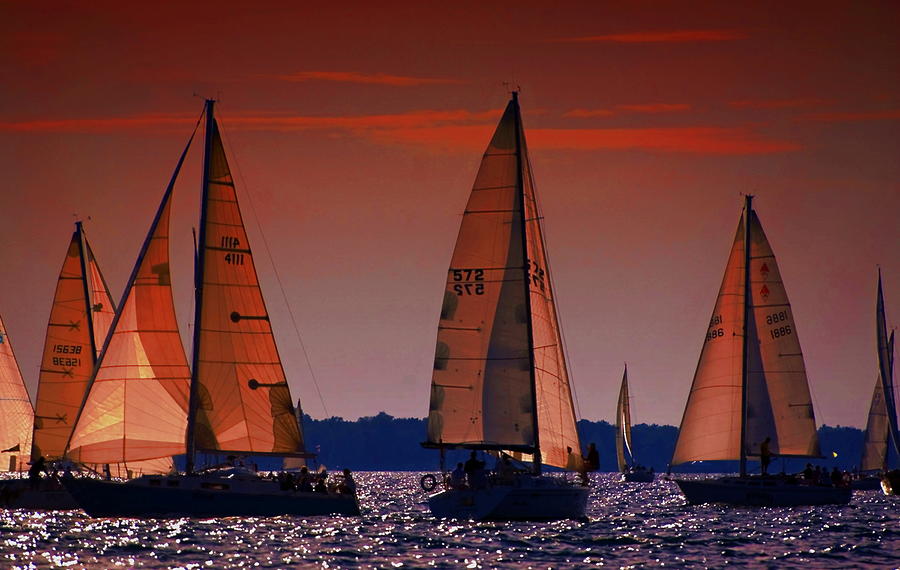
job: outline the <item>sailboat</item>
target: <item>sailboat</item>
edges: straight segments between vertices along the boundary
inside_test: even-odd
[[[42,356],[30,449],[31,461],[42,458],[51,464],[66,463],[65,447],[84,399],[86,390],[99,350],[114,315],[114,304],[81,222],[77,221],[59,275],[50,314]],[[23,480],[5,483],[6,505],[11,508],[23,508],[37,510],[58,510],[79,508],[69,493],[52,477],[44,477],[37,485]]]
[[[517,95],[515,91],[486,150],[465,210],[447,276],[438,330],[425,447],[441,449],[442,464],[446,449],[484,450],[496,455],[507,472],[459,486],[443,476],[444,486],[427,499],[432,513],[439,517],[503,520],[584,518],[589,489],[561,477],[542,475],[542,464],[565,468],[582,453],[575,423],[574,407],[550,277],[550,272]],[[531,463],[530,469],[514,474],[510,458]],[[428,474],[422,481],[423,490],[434,490],[436,478]]]
[[[9,472],[18,472],[24,470],[29,457],[29,452],[31,445],[34,411],[15,357],[9,336],[1,318],[0,319],[0,471]],[[3,482],[0,482],[0,506],[5,506],[8,495],[3,493]]]
[[[693,461],[740,460],[739,477],[675,481],[690,504],[717,502],[738,505],[770,505],[774,506],[844,504],[850,500],[850,488],[800,484],[794,478],[765,476],[765,446],[771,454],[783,457],[821,457],[805,367],[792,311],[775,257],[752,205],[752,196],[748,195],[703,345],[671,462],[672,466]],[[748,476],[747,463],[749,457],[760,457],[763,476]]]
[[[616,416],[616,448],[618,469],[622,476],[622,480],[626,482],[651,482],[655,479],[653,472],[636,463],[631,440],[631,422],[630,401],[627,376],[627,365],[626,365],[619,393]]]
[[[878,371],[864,435],[864,443],[860,466],[860,474],[879,474],[870,476],[864,476],[851,484],[855,490],[870,490],[882,488],[882,479],[887,482],[886,493],[895,495],[900,488],[900,481],[892,482],[886,475],[888,471],[888,452],[890,446],[898,455],[900,452],[893,382],[893,371],[894,337],[893,330],[888,339],[884,304],[881,274],[879,269],[876,303],[876,336]]]
[[[238,456],[307,457],[271,326],[214,112],[214,101],[206,100],[204,112],[180,158],[145,241],[108,336],[86,400],[69,444],[69,457],[84,462],[145,462],[185,453],[186,473],[142,475],[124,482],[75,477],[64,481],[81,507],[91,516],[244,516],[360,514],[356,493],[318,493],[301,491],[240,464]],[[206,119],[199,240],[195,269],[195,314],[191,367],[182,348],[172,298],[168,251],[169,213],[174,184],[204,115]],[[228,464],[202,469],[197,463],[198,454],[230,457]]]

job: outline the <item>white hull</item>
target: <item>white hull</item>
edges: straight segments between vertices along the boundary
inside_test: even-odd
[[[493,485],[484,489],[475,490],[465,489],[447,489],[429,497],[428,501],[431,512],[437,517],[446,518],[485,520],[545,520],[582,519],[586,517],[586,508],[589,491],[589,487],[577,486],[555,477],[521,477],[510,485]]]
[[[715,479],[687,480],[675,480],[690,504],[720,503],[743,506],[793,506],[839,504],[848,504],[852,490],[848,487],[834,487],[814,485],[806,485],[777,478],[761,477],[724,477]]]
[[[655,477],[655,473],[648,471],[631,471],[622,473],[622,482],[639,483],[649,483],[654,481]]]

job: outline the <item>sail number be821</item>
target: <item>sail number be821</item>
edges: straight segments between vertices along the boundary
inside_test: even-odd
[[[484,295],[484,269],[451,269],[454,283],[453,289],[458,296],[467,295]]]

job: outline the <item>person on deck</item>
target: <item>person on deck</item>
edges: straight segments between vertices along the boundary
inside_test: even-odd
[[[32,464],[28,471],[28,477],[31,489],[38,489],[40,485],[41,473],[46,470],[46,461],[43,456],[39,456]]]
[[[468,484],[471,489],[475,489],[483,487],[484,477],[484,469],[485,463],[477,459],[476,452],[471,450],[470,457],[466,462],[464,468]]]
[[[355,482],[351,474],[351,471],[347,468],[343,468],[343,476],[338,488],[339,493],[344,494],[355,494],[357,487]]]
[[[771,438],[767,436],[760,446],[760,456],[761,472],[763,476],[768,475],[768,470],[771,460],[774,456],[770,449]]]
[[[590,442],[587,455],[585,458],[585,467],[587,471],[597,471],[599,468],[599,454],[594,442]]]
[[[451,488],[457,489],[461,489],[465,487],[466,477],[466,472],[462,462],[459,462],[454,470],[450,473],[450,484]]]

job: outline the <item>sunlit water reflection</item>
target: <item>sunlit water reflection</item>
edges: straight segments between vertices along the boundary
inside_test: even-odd
[[[563,521],[548,523],[478,523],[435,519],[429,513],[418,485],[419,473],[358,473],[363,517],[184,519],[163,520],[92,519],[80,512],[39,513],[24,511],[0,511],[0,567],[187,568],[261,567],[272,568],[311,565],[326,567],[503,567],[656,566],[697,567],[733,565],[795,568],[863,566],[896,567],[900,564],[900,535],[897,512],[898,499],[874,491],[854,493],[850,506],[787,508],[734,508],[687,505],[673,482],[622,484],[613,473],[595,476],[587,522]]]

